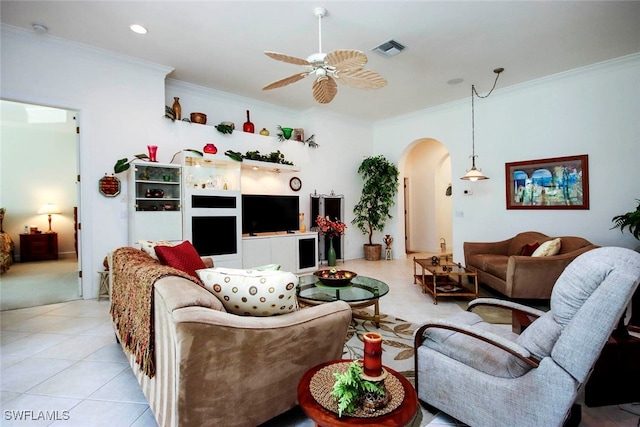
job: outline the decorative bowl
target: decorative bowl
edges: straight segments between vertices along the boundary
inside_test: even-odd
[[[190,114],[190,118],[191,122],[199,124],[206,124],[207,120],[207,118],[206,114],[198,112],[195,112]]]
[[[350,284],[351,280],[357,276],[357,273],[350,271],[331,268],[331,269],[318,270],[314,274],[318,279],[321,283],[327,286],[338,287],[346,286]]]

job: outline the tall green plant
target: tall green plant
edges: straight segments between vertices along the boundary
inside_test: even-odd
[[[383,231],[387,220],[393,218],[390,212],[390,208],[395,204],[394,198],[398,191],[398,179],[399,173],[397,167],[391,163],[383,156],[378,156],[365,158],[359,167],[358,172],[362,177],[364,181],[363,188],[359,202],[355,205],[354,210],[355,217],[352,222],[365,234],[369,234],[369,245],[373,244],[372,239],[374,231]]]
[[[640,240],[640,199],[635,199],[638,201],[638,205],[635,211],[628,212],[624,214],[616,216],[612,218],[612,223],[613,221],[615,225],[611,228],[620,228],[622,233],[627,226],[629,231],[636,239]]]

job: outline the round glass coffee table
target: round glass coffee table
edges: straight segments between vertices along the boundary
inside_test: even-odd
[[[380,321],[379,304],[379,299],[390,291],[387,284],[379,280],[372,278],[358,275],[353,279],[349,285],[337,287],[327,286],[321,283],[316,276],[312,275],[299,276],[299,282],[297,290],[298,299],[301,303],[309,305],[317,305],[338,300],[346,301],[353,308],[364,308],[374,305],[374,316],[367,316],[354,313],[353,316],[361,319],[373,321],[378,328]]]

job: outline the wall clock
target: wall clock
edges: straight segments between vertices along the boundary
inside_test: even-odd
[[[292,178],[291,178],[289,183],[290,187],[293,191],[298,191],[301,189],[302,183],[299,177],[294,177]]]

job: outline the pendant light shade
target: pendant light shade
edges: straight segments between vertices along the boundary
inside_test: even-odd
[[[482,98],[486,98],[492,93],[496,86],[500,73],[505,70],[502,68],[498,68],[493,71],[497,74],[492,88],[486,96],[480,96],[477,92],[474,85],[472,85],[472,155],[470,156],[472,159],[472,166],[463,177],[459,178],[462,180],[474,181],[490,179],[481,173],[482,169],[476,168],[475,161],[477,156],[475,153],[475,109],[474,100],[475,96]]]

